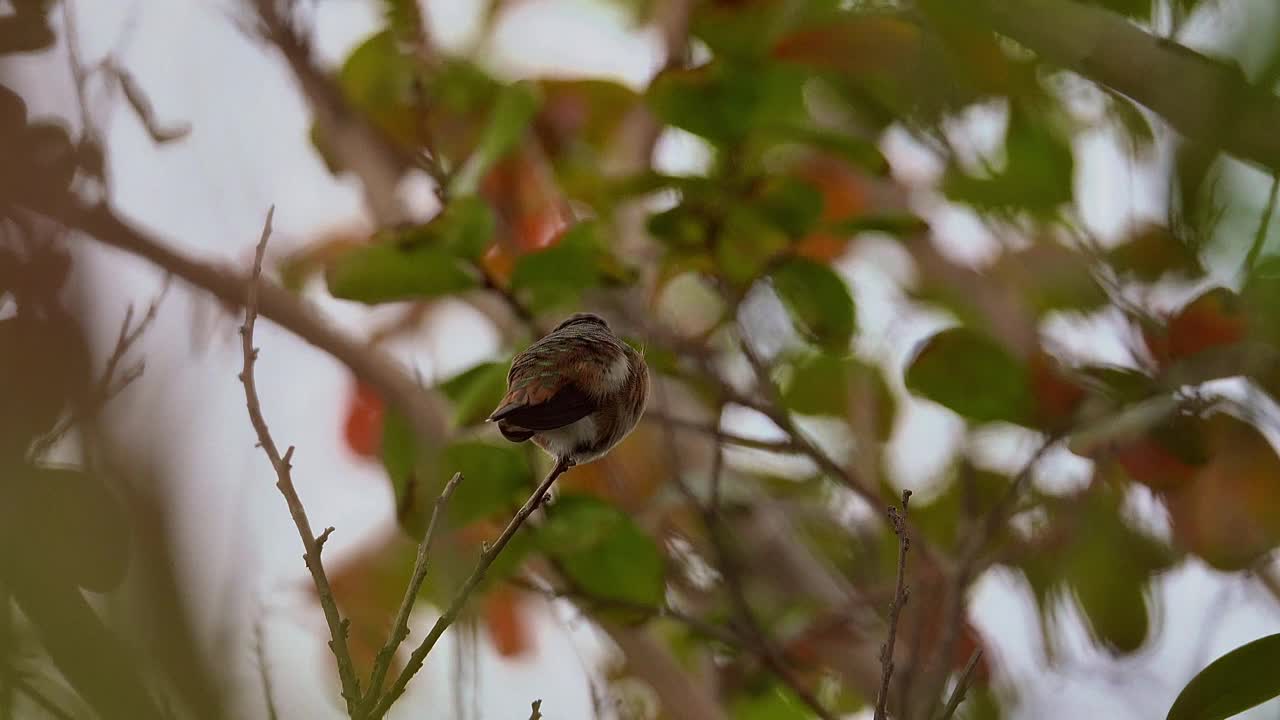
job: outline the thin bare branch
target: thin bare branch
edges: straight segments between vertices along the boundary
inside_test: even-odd
[[[263,618],[257,617],[254,623],[254,649],[263,697],[267,712],[268,720],[278,720],[279,716],[274,697],[273,686],[270,675],[270,669],[266,659],[265,646],[265,636]]]
[[[770,440],[751,438],[722,430],[710,424],[672,416],[661,412],[650,410],[644,416],[643,421],[656,423],[675,429],[690,431],[709,436],[724,444],[750,449],[779,453],[798,453],[801,451],[794,442],[789,440]]]
[[[890,605],[888,634],[886,642],[882,647],[880,658],[882,669],[881,683],[877,698],[874,716],[876,720],[886,720],[890,683],[894,668],[893,656],[901,610],[909,600],[909,593],[905,585],[906,558],[911,542],[906,527],[909,499],[912,494],[910,490],[903,490],[900,510],[890,505],[887,511],[893,530],[899,541],[899,549],[895,593]]]
[[[958,679],[955,687],[941,715],[939,720],[949,720],[953,718],[960,704],[963,700],[971,682],[974,671],[983,654],[982,648],[976,648],[968,661],[964,670]]]
[[[531,702],[531,712],[529,720],[541,720],[543,717],[541,713],[541,709],[542,699]]]
[[[446,629],[454,623],[475,589],[483,579],[487,571],[497,557],[528,518],[542,503],[556,479],[573,466],[572,460],[560,459],[515,515],[493,545],[484,548],[476,567],[452,599],[449,606],[436,622],[422,642],[412,653],[409,661],[389,689],[382,697],[368,717],[373,720],[383,717],[392,704],[402,695],[409,681],[421,668],[427,656]]]
[[[439,517],[463,477],[461,473],[455,473],[445,486],[435,503],[425,534],[418,546],[414,569],[387,641],[376,657],[364,703],[366,712],[370,710],[377,701],[382,689],[388,669],[397,650],[408,634],[408,622],[418,594],[426,577],[429,554],[435,537]]]
[[[414,429],[416,438],[427,447],[437,446],[448,433],[445,407],[437,395],[422,386],[402,365],[386,353],[337,329],[310,305],[288,290],[259,279],[257,293],[259,313],[345,365],[357,377],[376,389],[403,413]],[[139,257],[212,295],[233,308],[241,308],[245,301],[249,278],[239,272],[192,259],[173,250],[163,242],[125,219],[107,204],[39,209],[47,215],[101,242]]]
[[[155,319],[160,305],[168,293],[170,282],[167,276],[161,290],[151,302],[140,321],[134,326],[134,306],[128,305],[116,342],[99,379],[92,387],[82,405],[61,418],[50,431],[33,443],[30,452],[30,457],[41,457],[77,424],[93,416],[141,376],[145,368],[145,363],[141,361],[120,372],[120,365],[134,345]]]
[[[331,636],[329,644],[336,659],[343,697],[350,715],[355,716],[359,708],[360,690],[347,642],[347,624],[342,620],[320,557],[323,542],[313,532],[304,507],[297,493],[291,475],[292,446],[281,455],[270,433],[261,409],[256,386],[254,367],[258,351],[253,346],[253,336],[258,310],[258,284],[274,211],[273,206],[268,213],[257,248],[245,303],[245,320],[241,329],[243,356],[243,370],[240,377],[245,393],[247,410],[260,445],[270,461],[277,477],[277,487],[284,497],[305,549],[304,561],[311,574]]]
[[[160,122],[148,97],[132,74],[109,58],[100,65],[101,71],[112,77],[119,85],[129,106],[142,124],[154,143],[163,144],[185,138],[191,131],[190,125],[186,123],[167,125]]]

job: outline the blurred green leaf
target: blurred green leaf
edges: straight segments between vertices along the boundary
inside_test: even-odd
[[[602,235],[603,227],[597,221],[584,221],[571,228],[555,243],[547,248],[520,256],[515,265],[511,278],[511,289],[536,312],[577,305],[584,291],[597,287],[611,280],[620,281],[629,277],[628,272],[609,251]]]
[[[1133,154],[1142,154],[1154,147],[1155,139],[1154,130],[1141,109],[1126,97],[1117,93],[1108,93],[1108,105],[1109,113],[1123,133]]]
[[[1017,424],[1025,422],[1033,405],[1027,368],[991,338],[974,330],[961,327],[944,330],[921,344],[906,369],[905,382],[909,391],[939,404],[970,420],[977,422],[1005,421]]]
[[[760,208],[743,204],[730,209],[718,234],[719,239],[715,249],[716,265],[720,275],[734,285],[743,286],[755,280],[789,245],[789,237],[764,215]]]
[[[765,179],[764,186],[748,201],[774,226],[791,238],[798,238],[803,236],[813,228],[820,218],[823,208],[823,196],[812,184],[793,178],[776,176]]]
[[[750,689],[734,698],[730,710],[731,720],[808,720],[814,716],[800,699],[788,688],[783,685],[774,683],[764,687]]]
[[[460,196],[474,194],[479,188],[480,181],[492,166],[520,144],[542,101],[541,95],[536,85],[528,82],[518,82],[501,89],[486,126],[475,149],[450,182],[450,194]]]
[[[1239,647],[1216,659],[1194,677],[1182,690],[1169,711],[1167,720],[1220,720],[1231,717],[1280,695],[1280,674],[1274,671],[1280,664],[1280,634],[1274,634],[1259,639]]]
[[[443,451],[437,464],[436,481],[432,487],[432,501],[456,471],[464,474],[464,480],[457,487],[448,507],[448,515],[453,526],[460,526],[506,512],[526,499],[534,478],[526,456],[520,447],[509,443],[501,445],[478,441],[461,441],[449,445]]]
[[[743,66],[714,62],[697,68],[670,70],[658,76],[649,88],[648,100],[655,113],[666,123],[700,136],[722,147],[730,147],[743,141],[754,131],[804,125],[807,120],[802,97],[803,73],[796,69],[777,65]]]
[[[1196,250],[1167,227],[1151,225],[1141,228],[1121,244],[1107,252],[1107,261],[1117,272],[1145,282],[1153,282],[1168,274],[1193,278],[1200,277],[1204,272]]]
[[[376,241],[370,245],[351,250],[335,260],[326,270],[326,280],[330,293],[337,298],[373,304],[399,300],[424,299],[457,293],[478,286],[477,277],[465,261],[454,255],[447,247],[412,239],[408,244],[397,241]]]
[[[412,60],[401,52],[391,31],[383,31],[372,35],[352,51],[337,75],[337,83],[352,106],[368,115],[375,125],[389,136],[405,144],[413,145],[419,131],[419,114],[415,107],[414,83],[417,72]]]
[[[1004,149],[1005,159],[1004,166],[985,177],[972,176],[955,164],[949,168],[942,185],[943,192],[952,200],[968,204],[979,210],[1001,213],[1028,212],[1037,215],[1050,215],[1073,199],[1074,159],[1068,140],[1053,129],[1047,118],[1032,115],[1025,110],[1014,107],[1011,111]]]
[[[846,416],[848,409],[850,377],[855,361],[825,353],[816,353],[801,358],[791,365],[789,378],[783,385],[783,401],[789,409],[800,414]]]
[[[852,235],[863,232],[879,232],[899,236],[912,235],[925,232],[930,228],[922,218],[910,213],[879,213],[861,216],[853,219],[837,223],[831,228],[835,232],[847,235]]]
[[[459,427],[465,427],[482,422],[499,404],[505,393],[508,368],[505,363],[492,362],[480,364],[442,383],[440,387],[454,405],[454,424]]]
[[[383,464],[394,489],[398,507],[405,507],[404,502],[421,502],[421,498],[404,497],[409,488],[409,480],[413,475],[419,460],[413,432],[406,418],[392,407],[388,407],[384,413],[382,438],[380,444],[380,450]]]
[[[130,529],[124,507],[100,477],[71,468],[5,467],[6,482],[0,484],[0,525],[4,526],[2,537],[9,547],[28,547],[38,539],[38,555],[42,571],[63,581],[96,592],[108,592],[122,581],[130,559]]]
[[[808,260],[796,258],[787,261],[771,273],[772,286],[790,312],[793,321],[800,334],[824,348],[837,353],[846,353],[856,328],[855,310],[852,296],[844,280],[828,266]]]
[[[662,556],[653,539],[620,510],[594,497],[578,495],[563,495],[555,503],[538,533],[538,544],[545,553],[557,560],[570,580],[580,589],[593,597],[656,608],[662,603],[665,593],[665,576]]]

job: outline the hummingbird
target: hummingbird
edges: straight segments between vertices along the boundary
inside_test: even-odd
[[[632,431],[646,408],[648,393],[648,369],[642,354],[616,336],[604,319],[594,313],[575,313],[564,320],[548,334],[514,357],[507,379],[507,393],[487,421],[496,423],[503,436],[514,443],[529,440],[560,462],[569,466],[590,462],[605,455]]]

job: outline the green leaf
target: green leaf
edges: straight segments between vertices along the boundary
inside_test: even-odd
[[[856,325],[855,310],[851,293],[842,278],[828,266],[809,260],[797,258],[787,261],[771,273],[773,288],[788,309],[796,328],[802,335],[825,349],[838,353],[847,353]]]
[[[579,589],[593,597],[657,608],[665,596],[665,579],[662,555],[653,539],[620,510],[594,497],[579,495],[563,495],[551,508],[547,521],[538,532],[538,542],[543,551],[558,561],[568,577]]]
[[[807,119],[802,96],[804,73],[797,69],[774,64],[760,66],[734,65],[721,61],[695,68],[666,71],[650,85],[647,99],[658,117],[666,123],[700,136],[721,147],[739,144],[754,132],[772,130],[782,127],[803,126]]]
[[[1005,144],[1006,161],[1003,168],[987,177],[975,177],[953,164],[943,182],[943,190],[950,199],[971,205],[979,210],[1003,213],[1028,212],[1038,215],[1050,215],[1063,205],[1071,202],[1073,197],[1074,165],[1073,154],[1066,138],[1053,130],[1048,118],[1015,108],[1011,113]]]
[[[850,375],[855,363],[851,360],[825,353],[817,353],[802,358],[792,365],[789,379],[783,384],[783,401],[788,408],[799,414],[845,416],[848,410]]]
[[[389,406],[384,414],[382,436],[380,446],[382,462],[395,492],[398,507],[404,507],[405,500],[412,501],[416,498],[406,498],[405,494],[409,488],[409,482],[419,461],[417,447],[412,429],[404,415]]]
[[[124,577],[130,558],[130,530],[124,509],[114,493],[98,476],[67,468],[42,468],[23,465],[16,467],[6,466],[4,487],[0,487],[0,539],[7,548],[29,547],[37,541],[41,571],[61,583],[74,584],[91,591],[106,592],[116,587]]]
[[[421,242],[415,238],[410,244],[383,241],[349,251],[330,265],[326,271],[326,280],[330,293],[337,298],[373,304],[392,301],[430,298],[457,293],[475,287],[478,283],[474,272],[465,261],[454,255],[447,247]]]
[[[808,720],[814,716],[795,693],[781,684],[771,684],[762,688],[750,689],[733,699],[730,710],[731,720]]]
[[[451,182],[450,191],[452,195],[473,195],[479,188],[479,183],[491,167],[519,144],[541,104],[541,96],[536,85],[528,82],[518,82],[503,88],[499,94],[487,125],[476,147]]]
[[[1153,225],[1140,228],[1126,241],[1112,249],[1107,255],[1108,262],[1118,273],[1129,276],[1141,281],[1154,282],[1168,274],[1194,278],[1200,277],[1204,270],[1195,248],[1166,227]]]
[[[352,51],[338,73],[337,83],[352,106],[368,115],[379,128],[395,139],[411,145],[418,132],[418,113],[414,108],[414,89],[416,70],[412,61],[401,52],[391,32],[383,31],[371,36]]]
[[[800,238],[809,232],[819,220],[823,209],[823,196],[814,185],[794,178],[775,176],[766,180],[761,193],[750,201],[771,224],[791,238]]]
[[[1232,650],[1208,665],[1185,686],[1169,710],[1166,720],[1219,720],[1228,718],[1280,695],[1280,673],[1275,672],[1280,663],[1280,634],[1273,634],[1259,639]]]
[[[447,509],[451,524],[459,526],[504,512],[526,500],[534,478],[525,453],[517,446],[509,444],[500,445],[477,441],[462,441],[446,446],[437,464],[438,469],[432,499],[455,472],[463,472],[464,480],[457,487]]]
[[[837,223],[831,230],[841,234],[852,235],[863,232],[880,232],[897,236],[912,235],[926,232],[929,228],[928,224],[921,218],[913,214],[905,213],[882,213],[857,217],[853,219]]]
[[[769,220],[759,208],[748,205],[738,205],[730,210],[722,228],[715,252],[717,268],[721,276],[736,285],[742,286],[754,281],[789,244],[789,237]]]
[[[960,327],[944,330],[923,343],[909,363],[905,376],[906,387],[912,392],[939,404],[970,420],[977,422],[1007,421],[1014,423],[1024,423],[1033,405],[1027,368],[991,338],[974,330]]]
[[[505,393],[508,368],[505,363],[491,362],[478,365],[442,383],[440,387],[454,404],[454,424],[459,427],[465,427],[482,422],[497,407]]]
[[[511,278],[511,289],[536,312],[578,304],[583,291],[603,285],[607,279],[625,277],[625,272],[609,252],[602,236],[602,228],[597,221],[585,221],[568,230],[560,240],[548,248],[521,256],[516,262]]]

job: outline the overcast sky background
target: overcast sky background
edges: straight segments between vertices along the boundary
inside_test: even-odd
[[[273,251],[282,252],[336,228],[367,224],[354,180],[331,178],[308,143],[309,116],[283,63],[235,29],[236,3],[205,0],[65,0],[76,16],[82,58],[89,64],[111,52],[134,73],[164,121],[191,123],[194,132],[185,141],[157,148],[121,103],[102,103],[115,201],[127,214],[186,252],[246,266],[269,204],[276,207]],[[175,288],[140,350],[147,358],[147,377],[114,403],[112,418],[123,437],[160,419],[175,430],[154,455],[186,478],[176,499],[185,522],[177,541],[190,560],[181,566],[207,647],[230,647],[242,661],[236,691],[245,717],[263,716],[250,621],[234,623],[235,637],[220,636],[228,620],[268,612],[266,646],[284,717],[341,717],[339,710],[318,694],[329,662],[320,615],[311,611],[297,537],[244,413],[236,323],[196,293]],[[1144,651],[1118,662],[1092,649],[1073,611],[1061,613],[1061,664],[1047,670],[1030,594],[1017,578],[997,570],[977,583],[974,619],[996,652],[999,671],[1024,692],[1017,718],[1160,718],[1183,683],[1212,657],[1280,628],[1280,608],[1249,580],[1188,563],[1159,582],[1153,621],[1163,629]],[[315,526],[336,526],[326,557],[330,562],[390,531],[393,499],[380,470],[350,457],[340,437],[349,380],[343,367],[266,322],[259,326],[259,379],[263,405],[278,443],[298,445],[294,474]],[[601,0],[528,0],[516,4],[481,52],[488,66],[510,78],[550,73],[609,77],[642,87],[660,61],[660,42],[653,31],[626,28],[621,15]],[[538,626],[537,657],[507,663],[483,646],[479,706],[483,720],[519,717],[539,697],[548,718],[589,718],[589,694],[580,668],[607,656],[608,649],[585,624],[548,612]],[[1079,144],[1077,193],[1089,224],[1104,238],[1116,239],[1135,218],[1163,216],[1159,188],[1117,154],[1111,137],[1097,132]],[[926,316],[904,320],[893,310],[890,280],[904,273],[904,259],[890,243],[864,242],[844,266],[858,296],[860,324],[874,338],[898,323],[886,352],[902,354],[941,320]],[[396,349],[428,379],[447,375],[493,353],[499,338],[479,314],[459,304],[437,323],[431,336]],[[140,261],[92,247],[94,291],[101,318],[92,331],[101,348],[109,347],[127,302],[145,303],[160,286],[160,274]],[[958,440],[959,426],[939,410],[913,403],[895,440],[894,462],[905,481],[925,484]],[[337,62],[377,26],[375,3],[358,0],[314,2],[318,49],[324,61]],[[21,61],[31,114],[74,115],[62,48]],[[436,652],[393,715],[450,717],[449,642]],[[955,253],[978,259],[990,246],[983,226],[967,213],[921,197],[920,208]],[[473,45],[479,1],[430,0],[430,24],[446,50]],[[926,186],[941,169],[900,135],[890,134],[884,145],[903,181]],[[1222,2],[1221,19],[1193,32],[1193,40],[1208,44],[1248,16],[1245,2]],[[674,167],[697,168],[697,142],[675,135],[663,141],[663,161]],[[1039,480],[1064,489],[1084,476],[1083,460],[1062,457]],[[335,321],[359,333],[368,325],[366,310],[316,296]],[[980,117],[956,132],[981,147],[999,137],[997,119]],[[1132,506],[1155,531],[1168,533],[1161,512],[1150,497],[1138,494]],[[1016,467],[1034,443],[1000,443],[996,461]],[[407,192],[424,211],[432,205],[427,187],[410,185]],[[754,418],[743,418],[745,432],[767,432]],[[1093,350],[1105,356],[1119,351],[1095,338]],[[1274,702],[1248,717],[1278,717]]]

